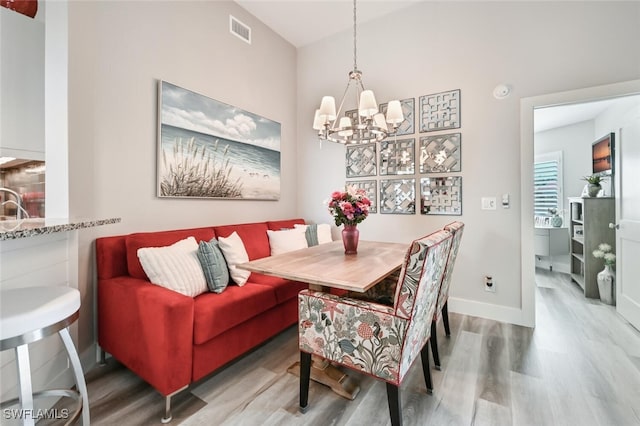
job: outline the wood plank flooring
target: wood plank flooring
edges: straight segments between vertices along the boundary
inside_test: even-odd
[[[580,288],[565,275],[537,270],[537,327],[531,329],[463,315],[450,314],[452,337],[445,338],[442,324],[437,325],[442,371],[432,370],[434,394],[427,395],[419,361],[415,363],[401,389],[404,425],[581,425],[625,426],[640,425],[640,333],[617,314],[615,308],[584,297]],[[321,385],[312,382],[310,389],[310,407],[306,414],[298,413],[298,378],[286,372],[287,367],[298,359],[296,328],[291,328],[235,362],[176,396],[173,403],[173,425],[358,425],[369,426],[390,424],[384,383],[358,374],[363,389],[354,402],[343,399]],[[105,367],[98,367],[87,374],[93,425],[159,425],[164,401],[153,389],[112,359]]]

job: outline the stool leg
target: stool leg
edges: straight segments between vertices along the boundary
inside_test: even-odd
[[[28,345],[24,344],[15,348],[16,354],[16,362],[17,364],[20,395],[20,400],[24,426],[34,426],[34,420],[32,416],[34,411],[32,387],[29,356]]]
[[[82,417],[82,422],[83,426],[90,426],[90,417],[88,393],[81,364],[73,342],[67,328],[65,328],[59,331],[59,334],[67,350],[68,356],[73,368],[77,388],[83,400]]]

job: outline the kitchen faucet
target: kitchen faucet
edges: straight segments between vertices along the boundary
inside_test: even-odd
[[[23,213],[25,214],[28,219],[29,215],[22,205],[22,197],[17,192],[12,190],[8,188],[0,187],[0,192],[6,192],[14,196],[17,201],[9,200],[4,201],[1,205],[3,206],[8,203],[14,204],[17,208],[16,219],[22,219]]]

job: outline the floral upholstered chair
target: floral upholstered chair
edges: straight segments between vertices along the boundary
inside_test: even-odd
[[[311,359],[312,354],[338,364],[384,380],[387,384],[387,393],[392,425],[400,425],[402,420],[399,388],[406,374],[416,358],[420,355],[428,393],[432,392],[432,385],[426,344],[429,338],[440,286],[452,241],[451,233],[443,229],[412,243],[405,257],[395,294],[393,307],[386,305],[304,289],[299,295],[299,347],[301,356],[300,379],[300,406],[303,411],[307,409]]]
[[[448,307],[448,300],[450,284],[455,262],[459,249],[464,229],[464,223],[456,221],[445,226],[444,229],[450,232],[453,236],[453,240],[446,264],[439,292],[436,308],[431,326],[431,337],[430,341],[435,367],[436,369],[440,370],[440,363],[437,344],[436,325],[440,317],[442,317],[445,331],[447,338],[451,335],[449,326]]]

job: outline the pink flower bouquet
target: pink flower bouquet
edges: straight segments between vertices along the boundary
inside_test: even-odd
[[[328,204],[329,211],[334,218],[336,226],[344,225],[355,225],[361,222],[368,216],[371,203],[366,195],[366,191],[362,189],[358,189],[349,185],[344,192],[336,191],[331,194],[331,198]]]

